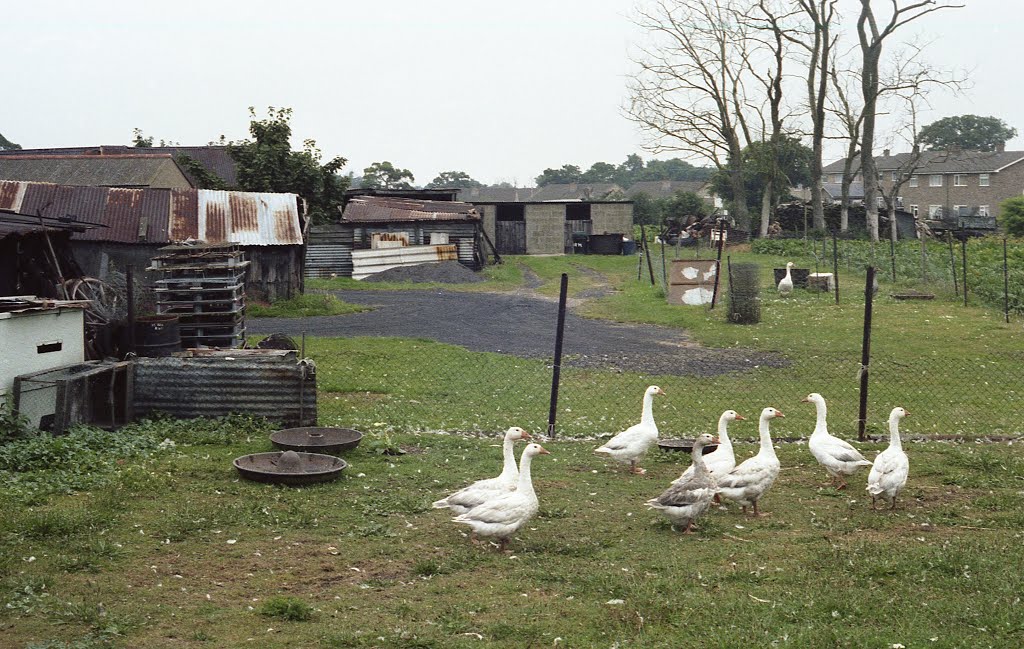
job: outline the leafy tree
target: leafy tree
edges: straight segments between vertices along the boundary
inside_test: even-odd
[[[395,167],[390,161],[373,163],[364,170],[361,187],[366,188],[389,189],[413,189],[412,184],[414,177],[411,171]]]
[[[448,171],[442,172],[425,186],[430,189],[441,188],[474,188],[483,187],[483,184],[470,177],[466,172],[458,171]]]
[[[587,171],[582,174],[580,181],[588,183],[611,183],[615,182],[616,166],[605,162],[595,162]]]
[[[577,182],[581,182],[582,173],[579,166],[566,164],[559,169],[555,169],[549,168],[544,170],[542,174],[535,179],[538,187],[544,186],[550,184],[560,184]]]
[[[749,202],[748,209],[755,210],[760,203],[766,187],[770,184],[776,204],[787,195],[789,187],[799,184],[808,184],[810,176],[809,164],[812,152],[797,139],[792,137],[782,137],[774,147],[770,142],[754,142],[743,149],[743,176],[746,198]],[[717,172],[710,177],[713,192],[729,201],[733,201],[732,182],[727,173]]]
[[[226,190],[231,189],[225,180],[210,170],[205,166],[190,156],[183,154],[175,155],[175,160],[179,166],[190,175],[197,188],[217,190]]]
[[[646,193],[639,192],[633,196],[633,207],[634,221],[638,224],[650,225],[655,224],[660,224],[663,220],[663,204]]]
[[[1008,199],[1000,204],[1000,209],[999,214],[1007,233],[1014,236],[1024,236],[1024,196],[1017,196]]]
[[[1017,130],[996,117],[985,117],[974,115],[962,115],[944,118],[923,127],[919,135],[920,142],[931,149],[947,149],[957,147],[968,150],[993,151],[1010,139],[1017,135]]]
[[[316,222],[330,222],[336,220],[345,190],[348,186],[348,178],[338,173],[348,160],[339,155],[322,164],[322,154],[313,139],[304,139],[302,151],[292,151],[290,140],[292,133],[290,123],[292,109],[269,107],[266,119],[257,119],[254,108],[250,107],[250,134],[253,139],[227,143],[229,153],[236,163],[240,188],[247,191],[297,193],[307,202],[309,216]]]
[[[11,141],[6,138],[0,133],[0,150],[21,150],[22,146]]]
[[[153,136],[146,137],[140,128],[133,128],[133,146],[137,148],[146,148],[154,146],[154,140]]]
[[[684,191],[677,191],[674,195],[664,200],[664,206],[663,210],[664,218],[673,218],[682,223],[690,216],[694,216],[699,220],[709,213],[708,206],[704,200],[694,192]]]
[[[678,158],[674,158],[667,160],[650,160],[642,171],[637,174],[635,181],[648,181],[669,180],[673,181],[704,180],[710,175],[710,169],[697,167],[688,162]]]

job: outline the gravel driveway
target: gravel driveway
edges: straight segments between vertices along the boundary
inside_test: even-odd
[[[518,295],[456,292],[440,290],[403,290],[399,291],[333,291],[335,295],[346,302],[373,307],[370,311],[346,315],[303,318],[270,318],[248,319],[248,332],[256,334],[283,333],[294,336],[304,333],[317,336],[384,336],[424,338],[461,346],[474,351],[499,352],[527,358],[549,358],[553,356],[558,303],[547,299]],[[645,373],[690,376],[709,376],[762,366],[781,367],[789,364],[783,356],[740,349],[708,349],[691,342],[683,332],[653,325],[623,324],[578,317],[570,311],[567,315],[563,351],[566,366],[606,368]]]

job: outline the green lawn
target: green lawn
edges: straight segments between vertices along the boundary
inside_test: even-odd
[[[428,508],[431,501],[475,479],[497,474],[501,456],[495,439],[426,434],[372,434],[346,458],[351,464],[340,481],[299,490],[240,481],[229,464],[234,456],[271,449],[260,426],[234,419],[221,426],[159,423],[138,426],[110,444],[116,449],[82,492],[47,494],[23,479],[3,494],[6,515],[0,523],[0,617],[4,647],[473,647],[477,646],[792,647],[853,646],[1018,647],[1024,641],[1020,597],[1024,582],[1020,535],[1024,522],[1024,457],[1020,445],[908,444],[912,476],[898,511],[870,511],[861,472],[844,493],[820,486],[825,477],[803,445],[779,445],[783,472],[762,506],[771,516],[757,520],[742,517],[735,507],[709,513],[693,536],[675,534],[661,517],[642,506],[683,469],[688,458],[653,450],[645,462],[649,475],[634,478],[591,454],[596,442],[553,441],[533,466],[541,513],[511,544],[511,556],[471,544],[445,512]],[[56,451],[38,478],[57,478],[65,468]],[[179,445],[159,451],[153,445],[167,437]],[[745,457],[756,451],[752,444],[739,444],[737,454]],[[399,445],[408,452],[395,457],[379,451]]]
[[[546,420],[550,369],[545,361],[474,352],[425,340],[307,339],[307,353],[317,362],[320,424],[358,427],[367,433],[340,481],[295,490],[241,481],[230,464],[239,455],[270,450],[268,424],[240,417],[211,421],[141,423],[114,433],[83,429],[57,439],[32,438],[0,446],[0,647],[635,647],[1021,647],[1024,643],[1022,531],[1024,527],[1024,454],[1020,443],[907,442],[912,473],[898,511],[870,511],[863,470],[843,493],[830,488],[803,443],[778,445],[782,474],[762,505],[769,518],[744,519],[735,507],[710,512],[695,535],[683,537],[642,506],[683,470],[689,458],[653,450],[643,463],[649,474],[634,478],[592,453],[600,438],[638,420],[642,388],[655,381],[669,393],[656,401],[655,415],[665,437],[711,430],[720,411],[731,406],[754,420],[763,405],[777,406],[787,415],[772,428],[777,437],[807,436],[814,409],[798,400],[812,389],[829,397],[831,429],[850,439],[855,433],[862,291],[863,276],[843,276],[843,302],[801,291],[784,300],[769,290],[771,269],[783,258],[731,252],[732,261],[761,261],[765,280],[762,324],[729,326],[721,309],[668,307],[660,288],[636,280],[636,258],[512,258],[473,290],[519,288],[524,265],[543,279],[542,294],[553,295],[564,270],[576,292],[608,283],[615,292],[581,307],[588,316],[685,328],[701,344],[782,353],[791,366],[704,379],[565,368],[557,437],[533,466],[542,511],[511,544],[512,555],[472,545],[444,511],[430,510],[431,501],[501,468],[496,433],[514,422],[540,433]],[[893,404],[909,408],[904,437],[926,433],[1021,434],[1020,374],[1024,352],[1019,320],[1006,325],[995,310],[944,301],[902,303],[882,292],[876,304],[869,430],[877,434]],[[757,425],[751,420],[733,426],[733,438],[754,439]],[[736,455],[752,456],[757,447],[741,440]],[[870,459],[884,446],[861,444]]]

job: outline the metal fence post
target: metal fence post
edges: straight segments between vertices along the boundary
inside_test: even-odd
[[[964,306],[966,307],[968,303],[967,272],[967,239],[966,235],[962,239],[962,269],[963,291],[963,296]]]
[[[709,308],[713,310],[716,305],[720,282],[721,266],[721,262],[724,244],[724,235],[726,228],[724,219],[719,221],[719,235],[715,278],[714,282],[712,300]]]
[[[894,284],[897,280],[896,267],[896,260],[895,241],[890,237],[890,256],[891,260],[892,280]]]
[[[838,253],[837,237],[833,232],[833,274],[835,298],[836,304],[839,304],[840,300],[839,292]]]
[[[1008,289],[1008,267],[1007,244],[1006,237],[1003,240],[1003,263],[1004,285],[1004,310],[1005,322],[1009,324],[1009,312]]]
[[[864,441],[867,413],[870,351],[871,325],[872,316],[873,286],[875,275],[875,270],[874,266],[868,266],[865,288],[865,306],[862,345],[862,354],[860,372],[860,397],[858,427],[858,441]]]
[[[547,436],[553,439],[555,435],[555,427],[559,386],[566,309],[568,278],[567,273],[563,273],[561,277],[554,359]]]
[[[951,233],[947,233],[947,238],[953,283],[955,294],[955,296],[959,297],[959,284],[956,272],[956,267],[953,246],[953,241]]]

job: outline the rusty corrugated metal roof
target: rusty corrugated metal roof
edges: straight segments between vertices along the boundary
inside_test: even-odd
[[[237,243],[243,245],[301,245],[302,237],[297,210],[296,196],[292,194],[282,194],[197,190],[198,212],[198,239],[213,243]]]
[[[70,216],[77,220],[100,224],[107,226],[74,234],[74,239],[126,243],[141,242],[163,244],[191,239],[217,243],[237,243],[241,245],[299,245],[303,242],[296,194],[285,194],[179,189],[135,189],[58,185],[46,183],[0,181],[0,209],[54,218]]]
[[[454,221],[479,220],[480,216],[472,204],[450,201],[429,201],[399,198],[364,196],[352,197],[346,206],[341,221],[353,223],[369,223],[421,221]]]

